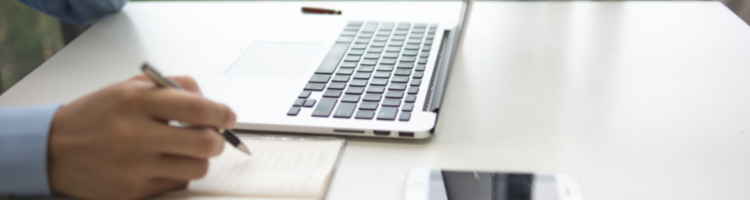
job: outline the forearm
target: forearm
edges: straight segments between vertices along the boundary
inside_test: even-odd
[[[52,120],[60,104],[44,105],[22,107],[0,108],[0,196],[6,195],[21,196],[41,196],[50,194],[47,172],[47,144]]]
[[[40,11],[55,17],[66,22],[79,26],[83,26],[102,18],[108,14],[121,10],[127,2],[129,0],[18,0],[25,4]]]

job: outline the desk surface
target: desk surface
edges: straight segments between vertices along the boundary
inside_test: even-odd
[[[401,199],[406,172],[412,167],[435,167],[463,169],[556,172],[566,172],[578,176],[586,199],[750,199],[750,82],[750,28],[729,10],[717,2],[477,2],[467,30],[466,38],[450,78],[442,112],[433,139],[415,142],[357,138],[351,138],[326,199]],[[131,2],[122,13],[105,18],[0,97],[0,106],[70,101],[105,85],[137,74],[138,64],[147,59],[165,66],[179,66],[164,70],[174,74],[190,74],[192,68],[230,62],[240,49],[222,50],[242,46],[221,38],[241,39],[241,31],[251,31],[252,27],[238,26],[236,22],[262,16],[264,10],[274,10],[275,14],[297,13],[300,5],[324,6],[343,8],[345,14],[372,14],[378,8],[414,9],[428,16],[458,14],[457,2],[439,2],[432,4],[401,2],[230,2],[150,3]]]

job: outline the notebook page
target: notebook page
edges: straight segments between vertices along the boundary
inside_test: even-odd
[[[284,198],[311,198],[318,199],[322,197],[344,141],[340,140],[272,140],[242,137],[242,141],[249,148],[253,155],[249,156],[227,144],[222,154],[217,157],[210,159],[208,174],[202,179],[191,181],[188,187],[189,191],[209,194],[235,196]]]

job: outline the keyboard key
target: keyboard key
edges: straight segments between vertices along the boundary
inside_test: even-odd
[[[384,22],[383,24],[382,22],[382,26],[381,24],[380,30],[392,30],[395,24],[396,23],[390,22]]]
[[[392,40],[389,44],[389,45],[394,46],[401,46],[405,43],[402,41],[394,41]]]
[[[422,64],[418,64],[416,68],[414,69],[417,71],[424,71],[426,67],[426,65]]]
[[[369,45],[372,47],[384,47],[386,43],[385,41],[380,41],[382,42],[374,42],[371,44]]]
[[[414,42],[417,43],[421,43],[421,39],[422,39],[424,35],[422,34],[413,34],[408,37],[411,38],[412,38],[417,40],[419,42]],[[411,41],[412,39],[409,40]],[[408,42],[410,43],[412,42]]]
[[[341,65],[342,68],[352,68],[356,67],[357,63],[358,62],[343,62]]]
[[[369,73],[368,73],[359,72],[355,74],[353,78],[358,79],[369,79],[371,74]]]
[[[403,97],[404,91],[390,90],[388,90],[385,95],[388,98],[399,98],[399,99]]]
[[[396,66],[399,68],[407,69],[411,69],[413,67],[414,63],[410,62],[401,62]]]
[[[293,107],[288,111],[287,115],[294,116],[296,116],[299,112],[302,109],[299,107]]]
[[[325,84],[313,83],[309,83],[305,86],[304,90],[305,90],[322,91],[325,86]]]
[[[341,36],[335,41],[338,43],[349,43],[353,41],[354,39],[354,37],[350,36]]]
[[[328,117],[335,106],[337,102],[337,98],[322,98],[318,104],[313,111],[312,116],[319,117]]]
[[[358,110],[355,116],[356,119],[372,119],[374,116],[374,111],[366,110]]]
[[[392,82],[403,83],[404,83],[408,82],[409,78],[408,76],[395,76],[392,78]]]
[[[359,64],[362,65],[375,65],[377,64],[377,60],[375,59],[365,59]]]
[[[356,103],[341,103],[337,108],[333,115],[334,118],[349,118],[351,117],[356,106]]]
[[[407,44],[405,48],[406,49],[415,50],[419,49],[419,45],[417,44]]]
[[[388,36],[376,36],[374,39],[374,41],[377,41],[384,42],[388,40]]]
[[[380,31],[376,33],[378,34],[376,35],[381,36],[388,36],[392,33],[389,31]]]
[[[371,38],[359,38],[354,42],[357,43],[369,43],[370,39]]]
[[[354,79],[350,82],[350,86],[366,86],[368,81],[363,79]]]
[[[428,34],[426,37],[426,39],[434,39],[435,35],[434,33],[430,33],[432,34]]]
[[[373,47],[367,50],[369,51],[366,52],[373,53],[379,53],[383,51],[383,48],[381,47]]]
[[[396,63],[396,59],[386,58],[382,59],[381,60],[381,64],[395,65],[394,64]]]
[[[414,62],[416,59],[416,57],[412,56],[402,56],[399,61],[404,62]]]
[[[399,99],[395,99],[387,98],[383,100],[382,105],[385,106],[397,107],[401,105],[400,104],[401,100]]]
[[[406,36],[404,35],[395,35],[390,39],[393,41],[402,41],[406,39]]]
[[[364,38],[371,38],[373,35],[373,33],[368,33],[364,32],[362,33],[357,37]]]
[[[419,44],[421,43],[421,39],[410,39],[406,42],[409,44]]]
[[[421,79],[413,79],[410,84],[412,86],[419,86],[421,83]]]
[[[348,54],[349,55],[362,55],[364,52],[364,50],[350,50]]]
[[[357,31],[343,31],[341,34],[341,36],[355,36],[357,33]]]
[[[379,24],[379,22],[367,22],[362,29],[362,32],[374,32]]]
[[[433,40],[427,40],[423,43],[426,45],[432,45],[433,44]]]
[[[357,56],[351,55],[350,56],[346,56],[344,60],[345,61],[355,61],[355,62],[360,60],[361,56]]]
[[[398,112],[398,108],[396,107],[382,107],[378,113],[377,118],[379,120],[394,120]]]
[[[354,44],[353,46],[352,44],[352,49],[366,49],[367,45],[368,44]]]
[[[422,51],[422,53],[420,55],[421,58],[425,58],[429,57],[429,51]]]
[[[419,90],[419,88],[417,87],[409,87],[408,91],[406,92],[409,94],[417,94]]]
[[[328,85],[328,89],[344,89],[346,87],[346,83],[344,82],[333,82]]]
[[[383,93],[385,90],[385,86],[370,85],[367,89],[367,92],[370,93]]]
[[[418,51],[416,50],[404,50],[402,54],[405,56],[416,56],[418,53]]]
[[[364,87],[354,87],[350,86],[349,89],[348,87],[345,93],[348,94],[362,94],[364,90]]]
[[[425,72],[414,72],[413,77],[414,78],[422,78],[424,73]]]
[[[416,101],[416,95],[414,94],[410,94],[406,96],[405,101],[405,102],[412,103]]]
[[[342,92],[342,90],[333,89],[329,89],[324,92],[323,97],[337,97],[341,96]]]
[[[308,98],[310,96],[311,92],[312,91],[302,91],[298,96],[298,98]]]
[[[352,68],[340,68],[336,73],[336,74],[343,75],[351,75],[354,71],[354,69]]]
[[[409,23],[398,23],[397,28],[395,29],[400,30],[408,30],[410,28],[411,24]]]
[[[335,43],[329,51],[319,66],[315,73],[322,74],[332,74],[335,70],[338,64],[346,52],[349,46],[349,43]]]
[[[391,52],[399,52],[401,49],[401,47],[395,46],[390,46],[386,48],[386,51]]]
[[[414,26],[416,28],[423,28],[427,27],[427,23],[415,23]]]
[[[364,110],[376,110],[378,106],[378,102],[365,102],[363,101],[360,105],[359,109]]]
[[[380,64],[382,65],[378,65],[377,70],[380,71],[392,71],[394,67],[393,65],[386,65]]]
[[[363,101],[380,101],[382,95],[377,93],[366,93],[363,98]]]
[[[349,75],[337,75],[331,80],[334,82],[348,82],[350,77]]]
[[[406,30],[396,30],[394,33],[394,35],[405,35],[409,32]]]
[[[427,58],[420,58],[418,61],[419,64],[426,64],[427,60]]]
[[[365,65],[361,66],[356,70],[359,72],[372,72],[374,70],[374,66],[363,66]]]
[[[313,107],[315,105],[316,101],[315,99],[307,99],[304,104],[303,106],[306,107]]]
[[[402,112],[400,116],[399,117],[399,121],[409,121],[411,113],[409,112]]]
[[[378,53],[369,53],[365,55],[365,58],[368,59],[378,59],[380,58],[380,54]]]
[[[416,29],[413,29],[411,33],[414,34],[420,34],[425,32],[425,29],[420,29],[414,28]]]
[[[404,105],[402,107],[402,111],[409,112],[413,110],[414,104],[412,103],[404,103]]]
[[[411,69],[398,69],[395,71],[395,75],[403,75],[407,76],[411,74]]]
[[[312,76],[312,78],[308,81],[311,83],[327,83],[331,76],[331,75],[316,74]]]
[[[391,72],[389,71],[379,71],[375,72],[375,73],[373,77],[378,78],[389,78],[391,74]]]
[[[426,50],[427,51],[431,50],[431,44],[430,46],[426,45],[422,47],[422,50]]]
[[[344,102],[355,102],[355,103],[359,101],[360,97],[360,95],[347,94],[343,96],[341,101]]]
[[[299,107],[303,105],[304,105],[304,104],[306,100],[307,99],[296,99],[294,103],[293,104],[294,107]]]
[[[376,78],[372,79],[372,80],[370,84],[373,85],[386,85],[388,83],[388,79],[385,79]]]
[[[347,24],[347,26],[360,26],[364,23],[361,21],[349,21]]]
[[[406,88],[406,84],[404,83],[393,83],[389,85],[388,89],[391,90],[405,90]]]
[[[399,56],[398,52],[387,52],[382,56],[385,58],[397,58]]]

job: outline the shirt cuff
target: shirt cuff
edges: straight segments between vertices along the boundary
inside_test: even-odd
[[[15,196],[45,196],[51,193],[48,182],[47,163],[48,136],[53,118],[56,112],[62,105],[60,104],[44,105],[6,108],[0,108],[0,194]]]

